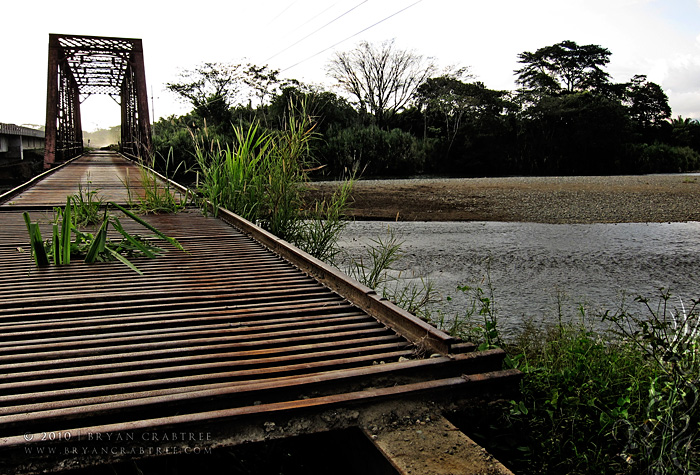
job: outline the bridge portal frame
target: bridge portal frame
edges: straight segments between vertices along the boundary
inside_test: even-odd
[[[62,162],[83,153],[82,130],[80,104],[92,94],[109,94],[121,107],[121,133],[120,152],[133,157],[148,157],[152,150],[152,141],[142,43],[142,39],[50,34],[49,41],[47,90],[46,139],[44,167],[49,169],[57,162]]]

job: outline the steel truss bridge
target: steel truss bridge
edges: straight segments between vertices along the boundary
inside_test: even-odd
[[[95,94],[110,95],[121,107],[121,133],[120,152],[133,157],[146,157],[151,151],[152,145],[142,41],[137,39],[49,34],[46,128],[45,168],[50,168],[56,163],[60,163],[83,153],[83,144],[80,105],[88,97]]]

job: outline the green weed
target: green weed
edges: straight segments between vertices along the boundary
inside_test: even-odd
[[[84,226],[97,224],[100,220],[102,215],[101,210],[105,201],[99,194],[100,189],[91,189],[91,182],[88,174],[88,181],[84,190],[81,183],[78,184],[79,189],[78,193],[74,194],[71,201],[72,207],[73,223],[77,226]]]
[[[388,226],[386,235],[371,239],[369,244],[365,249],[366,258],[350,259],[345,272],[359,282],[375,290],[384,298],[393,302],[406,310],[427,321],[431,320],[431,305],[437,301],[437,295],[432,283],[422,278],[417,279],[414,275],[406,275],[404,271],[398,271],[393,269],[403,256],[401,236]]]
[[[190,201],[194,199],[194,195],[190,196],[187,192],[184,197],[179,191],[174,189],[170,181],[162,179],[155,171],[155,154],[148,163],[140,162],[138,183],[143,191],[143,197],[139,193],[135,196],[130,183],[128,174],[123,183],[127,189],[128,203],[130,207],[137,210],[142,214],[154,214],[175,213],[185,209]],[[173,161],[173,153],[171,148],[165,161],[165,173],[168,177]],[[175,168],[173,175],[177,173],[183,164],[179,163]]]
[[[199,171],[198,190],[204,199],[214,206],[214,213],[221,206],[260,226],[281,238],[290,241],[316,257],[329,260],[338,253],[335,243],[342,228],[349,196],[354,180],[347,180],[329,200],[304,209],[303,194],[308,178],[307,173],[315,166],[310,157],[310,144],[316,137],[315,126],[302,104],[301,108],[290,106],[291,113],[287,117],[285,127],[278,131],[264,130],[260,124],[255,122],[246,128],[234,125],[235,142],[225,145],[209,140],[206,126],[201,134],[191,133],[196,145],[195,157]]]
[[[366,247],[368,257],[366,261],[362,256],[358,259],[351,259],[346,273],[368,287],[376,289],[393,279],[389,273],[393,264],[401,258],[402,254],[401,247],[403,242],[400,237],[394,230],[389,227],[385,237],[381,236],[370,240],[371,244]]]
[[[356,179],[351,178],[341,184],[330,198],[315,202],[312,208],[306,211],[305,216],[300,225],[296,240],[296,244],[303,250],[323,261],[334,262],[340,251],[336,243],[347,222],[345,218],[351,192]]]
[[[453,320],[446,330],[480,344],[480,349],[496,344],[505,348],[509,355],[505,365],[520,369],[523,373],[520,398],[504,403],[499,410],[477,422],[478,416],[470,420],[470,433],[517,473],[536,474],[583,473],[642,473],[665,474],[697,473],[700,468],[700,415],[698,386],[700,382],[700,319],[696,302],[689,308],[674,309],[669,304],[670,294],[663,292],[657,306],[652,306],[647,299],[637,298],[647,309],[647,315],[635,315],[624,308],[615,313],[608,312],[592,315],[579,305],[580,320],[539,328],[530,322],[513,340],[503,342],[498,335],[497,317],[477,318],[491,315],[492,299],[477,287],[464,287],[459,290],[471,292],[471,303],[464,317]],[[591,324],[594,319],[612,323],[617,330],[613,333],[592,331]]]
[[[129,259],[139,257],[154,258],[166,251],[151,244],[150,238],[127,232],[118,217],[109,214],[108,208],[104,209],[102,220],[95,233],[79,229],[73,210],[81,207],[75,204],[77,198],[69,196],[63,209],[58,209],[58,217],[52,225],[52,238],[43,241],[38,223],[32,223],[28,212],[23,213],[29,235],[33,258],[38,267],[48,266],[52,261],[54,265],[69,265],[72,259],[81,258],[86,263],[91,263],[118,260],[135,272],[143,274]],[[157,239],[163,240],[184,252],[184,248],[175,239],[167,236],[128,210],[115,203],[108,203],[126,216],[152,232]],[[122,237],[117,241],[108,238],[108,233],[110,224]]]
[[[614,323],[618,336],[630,342],[643,357],[649,370],[649,383],[644,396],[643,418],[633,422],[623,419],[619,421],[616,432],[618,439],[627,444],[621,454],[632,465],[641,467],[651,473],[665,474],[686,473],[700,473],[700,335],[700,314],[697,301],[693,301],[688,309],[679,299],[679,307],[670,306],[671,293],[662,289],[660,298],[656,306],[652,306],[649,299],[638,297],[636,301],[643,304],[647,311],[646,317],[640,317],[625,310],[613,315],[604,314],[603,319]]]
[[[493,285],[490,275],[490,257],[484,261],[486,271],[484,276],[467,285],[457,287],[456,290],[464,294],[467,299],[467,305],[462,309],[462,313],[455,315],[449,315],[442,309],[436,312],[431,312],[429,322],[440,329],[463,340],[478,343],[478,349],[483,350],[504,346],[498,326],[498,315]],[[453,301],[452,296],[446,296],[447,303]]]

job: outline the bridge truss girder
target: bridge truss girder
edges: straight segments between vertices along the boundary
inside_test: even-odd
[[[121,107],[121,133],[120,152],[136,157],[147,157],[152,151],[151,131],[143,55],[142,40],[136,39],[49,34],[49,41],[46,129],[45,168],[50,168],[55,162],[62,162],[82,153],[83,147],[80,103],[93,94],[109,94]]]

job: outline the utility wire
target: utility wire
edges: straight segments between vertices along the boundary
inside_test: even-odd
[[[317,18],[327,11],[334,7],[339,3],[335,2],[322,11],[318,13],[297,27],[290,31],[287,35],[289,35],[297,31]]]
[[[348,14],[369,0],[363,0],[358,4],[322,26],[312,32],[294,43],[288,46],[282,50],[270,57],[265,60],[265,63],[269,62],[269,60],[288,50],[326,27]]]
[[[371,25],[355,33],[332,45],[302,60],[288,67],[281,70],[280,72],[283,72],[295,67],[321,54],[358,35],[372,28],[397,15],[421,2],[422,0],[418,0],[410,5],[394,13]]]
[[[295,4],[299,0],[296,0],[293,2],[285,8],[278,14],[267,23],[266,27],[269,26],[276,20],[281,16]]]

